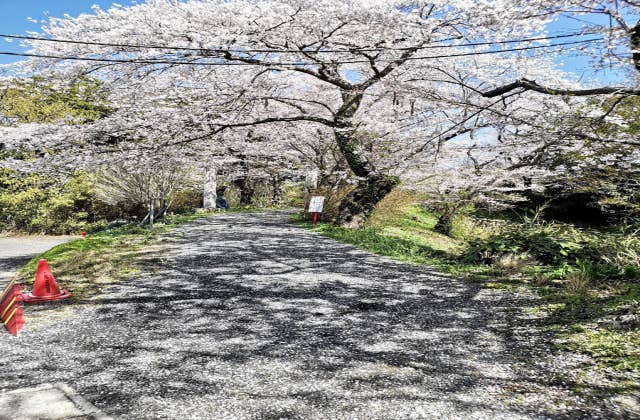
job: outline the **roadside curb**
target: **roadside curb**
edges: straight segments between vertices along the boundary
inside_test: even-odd
[[[47,383],[34,387],[18,389],[0,393],[0,413],[0,420],[22,420],[41,419],[46,420],[79,418],[97,420],[112,420],[112,418],[105,415],[97,408],[83,398],[71,387],[64,383]]]

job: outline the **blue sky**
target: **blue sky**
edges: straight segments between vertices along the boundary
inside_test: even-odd
[[[112,0],[0,0],[0,33],[15,34],[25,34],[29,31],[38,31],[41,25],[28,20],[28,18],[42,20],[49,16],[61,17],[65,14],[76,16],[82,13],[91,13],[91,6],[95,4],[106,10],[115,2]],[[591,63],[583,57],[564,57],[563,63],[558,65],[565,70],[574,73],[577,77],[589,79],[595,78],[601,83],[611,83],[621,80],[621,75],[610,72],[593,73]],[[569,33],[579,29],[580,23],[574,20],[562,19],[549,28],[550,33]],[[18,41],[7,42],[0,37],[0,51],[17,52],[24,52]],[[9,63],[16,61],[21,58],[0,55],[0,64]],[[117,4],[128,5],[136,2],[135,0],[118,0]]]
[[[84,13],[91,13],[91,9],[92,5],[97,5],[104,9],[106,9],[115,2],[113,0],[0,0],[0,33],[15,34],[26,34],[27,31],[39,31],[41,25],[29,21],[28,18],[39,20],[43,20],[47,16],[62,17],[65,13],[74,16]],[[17,52],[23,52],[24,50],[16,40],[10,43],[0,39],[0,51]],[[0,56],[0,64],[13,62],[19,59],[17,57],[5,56]],[[132,4],[132,0],[120,0],[114,3],[125,5]]]
[[[594,79],[600,83],[605,84],[620,82],[624,80],[625,76],[614,71],[607,70],[606,66],[600,68],[598,72],[594,72],[594,63],[591,62],[591,58],[580,56],[563,56],[561,60],[557,60],[558,67],[568,72],[575,74],[579,79],[583,80]],[[588,22],[607,25],[609,20],[602,15],[592,15],[594,16],[584,17],[583,22],[569,18],[561,18],[551,23],[547,28],[549,34],[562,34],[579,32],[583,23]],[[585,38],[584,36],[579,38],[569,38],[560,40],[560,42],[567,42]]]

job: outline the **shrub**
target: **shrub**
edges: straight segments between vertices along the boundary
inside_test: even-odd
[[[568,260],[573,261],[579,257],[580,252],[584,247],[586,238],[574,227],[566,225],[561,226],[557,224],[537,225],[517,225],[513,224],[507,226],[499,233],[484,239],[476,239],[471,241],[468,249],[467,256],[471,261],[490,263],[495,259],[507,253],[527,253],[543,263],[560,263]]]
[[[93,196],[93,185],[85,175],[79,174],[64,183],[58,183],[53,180],[34,175],[21,176],[6,170],[1,176],[0,182],[3,187],[0,191],[0,230],[7,231],[17,231],[29,233],[46,233],[63,234],[77,232],[95,220],[91,204]]]
[[[640,238],[636,235],[585,230],[572,225],[557,223],[545,224],[510,224],[504,227],[501,232],[484,239],[473,239],[463,257],[466,261],[493,264],[505,255],[518,254],[527,254],[536,260],[544,264],[557,267],[564,273],[558,273],[560,277],[565,277],[568,273],[579,269],[597,278],[612,277],[634,278],[640,275]]]
[[[202,192],[191,189],[185,189],[177,191],[173,194],[173,200],[170,209],[173,213],[180,214],[188,214],[194,212],[196,208],[201,207],[202,203]]]
[[[285,182],[280,199],[280,204],[285,207],[294,207],[299,208],[304,206],[304,195],[303,186],[297,183],[289,182]]]

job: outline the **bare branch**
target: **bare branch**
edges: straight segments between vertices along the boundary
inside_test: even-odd
[[[635,89],[623,87],[604,87],[588,89],[555,89],[543,86],[534,81],[526,79],[520,79],[512,83],[482,93],[483,97],[493,98],[504,94],[516,89],[521,88],[525,90],[530,90],[549,95],[572,96],[584,96],[609,94],[640,95],[640,89]]]

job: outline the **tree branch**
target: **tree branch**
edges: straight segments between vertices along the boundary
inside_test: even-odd
[[[283,66],[277,63],[273,63],[251,57],[243,57],[232,54],[228,51],[224,51],[222,55],[223,58],[229,61],[236,61],[272,69],[277,70],[288,70],[306,74],[314,77],[320,80],[338,87],[342,89],[349,89],[353,86],[348,82],[339,77],[335,77],[323,71],[317,71],[308,67],[304,67],[306,64],[301,63],[300,66],[290,66],[292,67]],[[316,65],[323,67],[327,65],[327,63],[319,62],[316,59]]]
[[[412,56],[418,51],[420,47],[424,45],[424,42],[419,44],[414,47],[409,49],[402,53],[400,57],[387,65],[383,70],[375,71],[373,76],[367,80],[356,86],[363,92],[368,88],[389,74],[395,69],[403,64]],[[371,65],[374,66],[373,62]]]
[[[604,87],[589,89],[555,89],[543,86],[534,81],[526,79],[520,79],[512,83],[482,93],[483,97],[493,98],[504,94],[516,89],[521,88],[525,90],[530,90],[549,95],[580,96],[598,95],[611,94],[640,95],[640,89],[636,89],[621,87]]]

